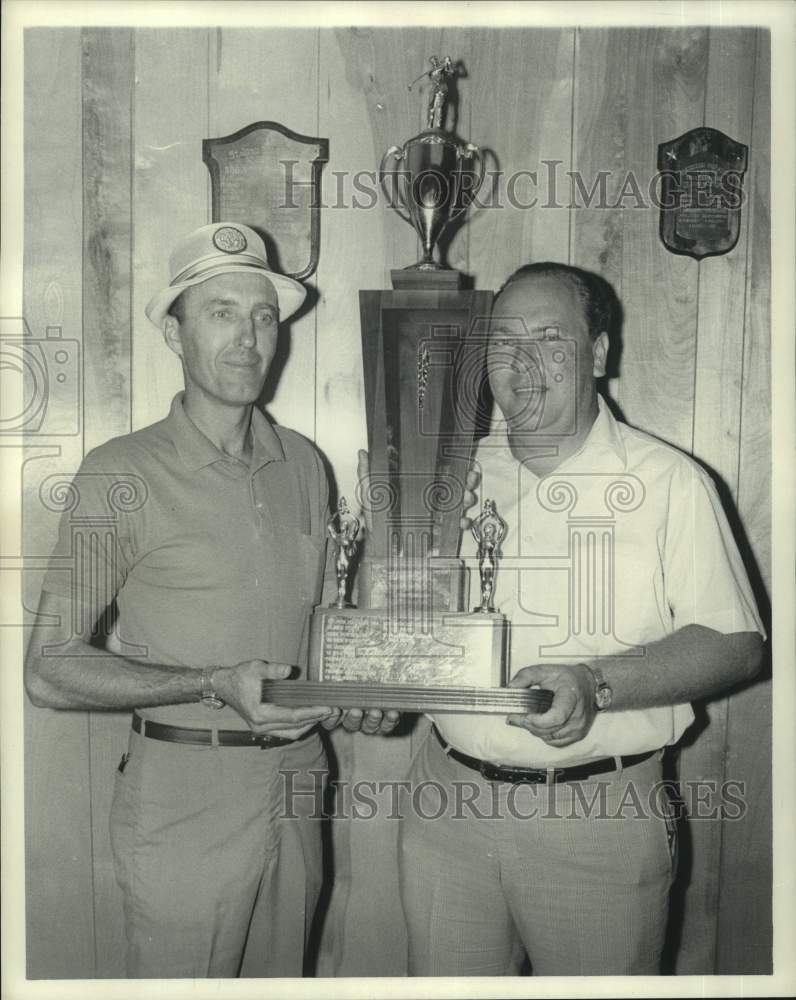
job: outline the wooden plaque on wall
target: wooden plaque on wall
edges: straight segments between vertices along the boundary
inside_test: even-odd
[[[674,253],[692,256],[696,259],[728,253],[737,243],[740,231],[741,209],[744,200],[743,179],[747,167],[748,147],[713,128],[699,127],[658,146],[658,168],[661,174],[660,237],[667,249]]]
[[[317,268],[320,240],[321,174],[329,152],[328,139],[301,135],[276,122],[263,121],[251,124],[227,136],[202,140],[202,157],[210,172],[212,192],[212,221],[236,221],[248,225],[263,237],[271,264],[277,270],[297,280],[306,279]]]

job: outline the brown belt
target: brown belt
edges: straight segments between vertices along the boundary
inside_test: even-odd
[[[138,712],[133,712],[132,727],[135,732],[157,740],[186,744],[201,745],[214,745],[213,731],[208,729],[189,728],[169,725],[142,719]],[[269,735],[258,735],[250,731],[242,730],[218,730],[216,743],[220,746],[233,747],[257,747],[265,749],[287,746],[306,738],[314,731],[310,730],[295,740]]]
[[[446,742],[435,725],[433,731],[442,748],[448,756],[467,767],[478,772],[487,780],[510,783],[524,783],[541,784],[567,782],[584,780],[593,776],[618,771],[617,760],[621,761],[622,769],[638,764],[648,759],[658,752],[654,750],[634,755],[604,758],[581,765],[559,768],[542,769],[497,765],[460,752]]]

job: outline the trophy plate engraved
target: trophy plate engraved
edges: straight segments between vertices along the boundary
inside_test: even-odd
[[[387,684],[492,686],[499,687],[505,685],[506,618],[498,613],[475,616],[469,613],[435,614],[419,628],[415,622],[400,623],[386,609],[347,609],[343,611],[333,608],[318,610],[313,616],[308,677],[312,680],[343,682],[378,682]]]

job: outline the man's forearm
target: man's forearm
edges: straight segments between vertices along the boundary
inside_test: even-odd
[[[29,697],[36,706],[64,709],[125,709],[198,701],[201,691],[201,676],[199,671],[190,667],[144,664],[110,652],[99,651],[76,639],[67,646],[63,653],[52,655],[30,649],[26,660],[25,681]]]
[[[762,638],[755,632],[724,634],[698,625],[688,625],[662,640],[645,646],[643,656],[602,657],[593,661],[593,665],[600,668],[613,693],[611,711],[617,711],[687,703],[714,695],[735,684],[752,678],[758,671],[761,660]]]
[[[73,606],[66,597],[43,592],[39,607],[39,621],[56,622],[55,626],[38,624],[33,628],[25,662],[25,686],[31,700],[36,706],[64,709],[127,709],[198,701],[201,694],[201,664],[178,666],[151,663],[94,647],[86,636],[69,634],[69,624],[73,619]],[[95,622],[103,609],[89,608],[82,618]]]

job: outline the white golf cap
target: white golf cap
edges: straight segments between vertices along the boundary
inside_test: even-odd
[[[181,239],[176,245],[169,258],[170,283],[150,300],[145,309],[146,315],[160,329],[171,305],[184,289],[219,275],[229,273],[261,273],[268,278],[277,292],[280,320],[284,320],[298,310],[306,298],[306,289],[298,282],[271,269],[263,240],[252,228],[236,222],[219,222],[201,227]]]

